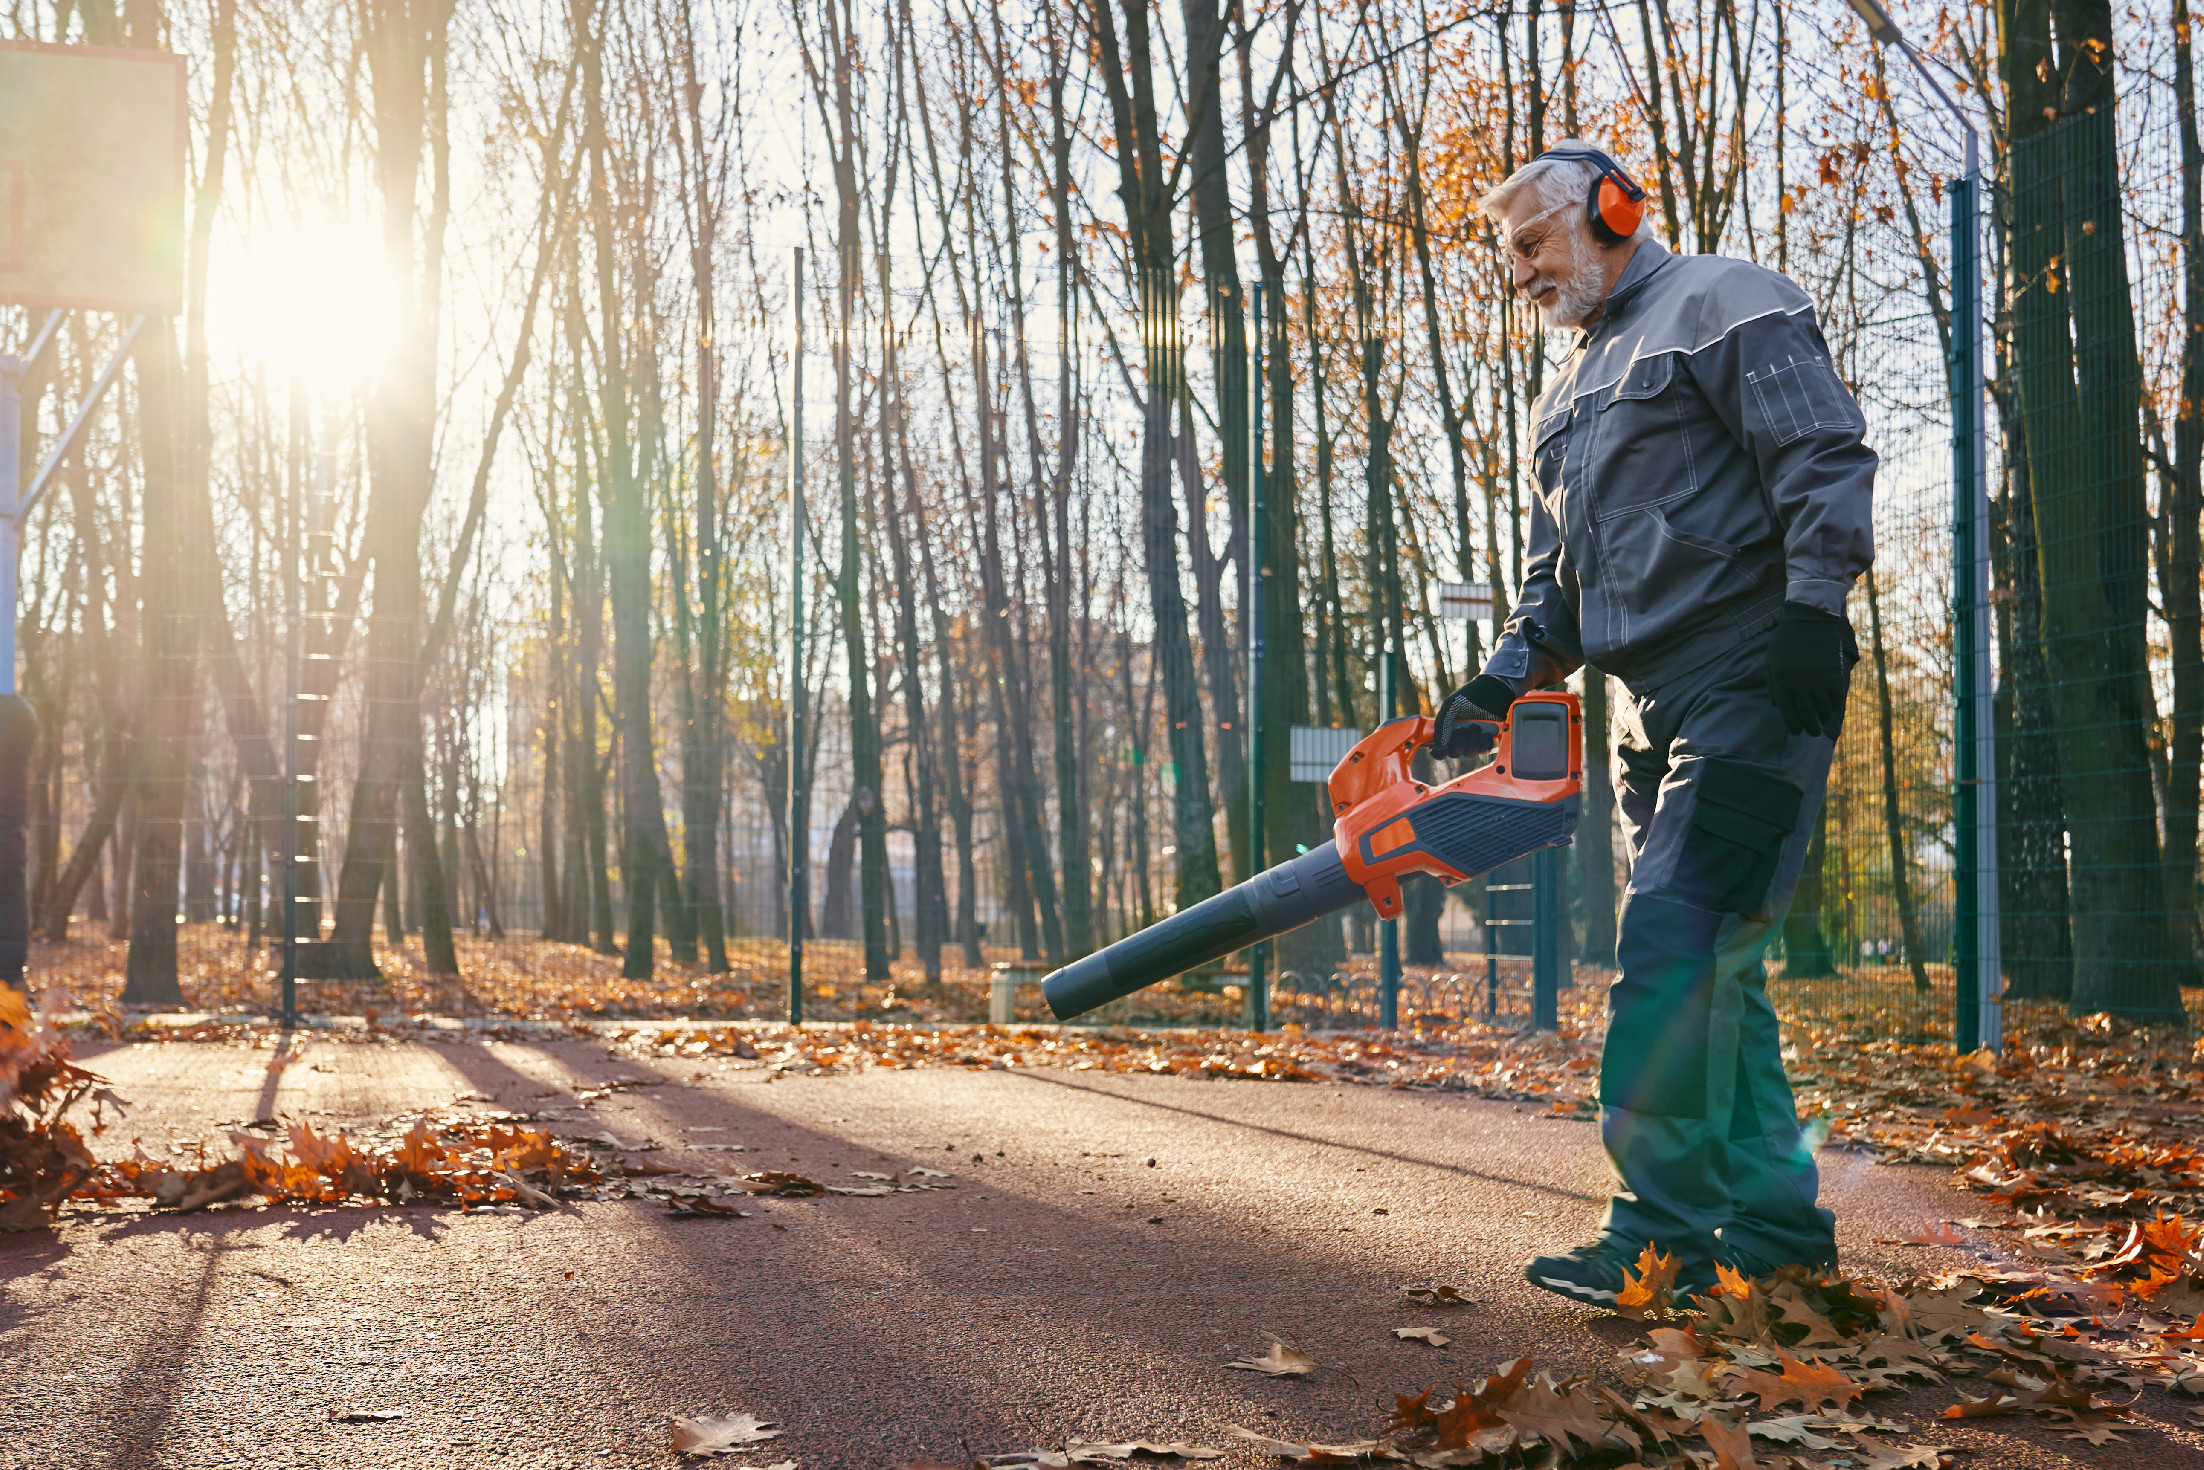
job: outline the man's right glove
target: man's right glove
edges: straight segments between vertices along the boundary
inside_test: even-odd
[[[1448,696],[1438,710],[1431,750],[1435,757],[1463,760],[1484,753],[1496,743],[1497,727],[1516,697],[1509,683],[1492,674],[1481,674]]]
[[[1820,735],[1836,731],[1844,707],[1851,667],[1857,658],[1857,646],[1847,619],[1798,602],[1783,603],[1767,649],[1767,676],[1771,697],[1790,734]]]

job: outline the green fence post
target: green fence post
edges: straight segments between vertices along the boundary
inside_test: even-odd
[[[1540,847],[1532,857],[1533,1028],[1551,1032],[1558,1029],[1558,992],[1562,984],[1562,913],[1559,847]]]
[[[1398,1025],[1398,999],[1402,976],[1399,946],[1399,919],[1389,918],[1379,920],[1379,1026],[1383,1029],[1396,1029]],[[1381,726],[1393,718],[1395,710],[1395,681],[1394,654],[1387,635],[1382,632],[1378,659],[1378,709],[1377,724]]]
[[[1953,547],[1952,634],[1954,658],[1954,957],[1956,1049],[1963,1054],[1985,1046],[2001,1050],[1999,896],[1997,887],[1995,765],[1988,593],[1988,517],[1986,501],[1978,212],[1980,182],[1978,133],[1966,115],[1893,21],[1881,0],[1848,0],[1877,45],[1895,46],[1965,133],[1964,175],[1951,184],[1951,327],[1947,385],[1953,426]]]
[[[1977,803],[1973,685],[1977,676],[1971,632],[1973,605],[1973,431],[1977,378],[1971,322],[1974,317],[1974,181],[1971,176],[1954,181],[1950,187],[1952,300],[1948,386],[1952,430],[1953,536],[1952,621],[1955,675],[1954,748],[1955,928],[1954,932],[1955,1044],[1961,1054],[1980,1046],[1982,992],[1978,980],[1975,877],[1979,865],[1975,819]]]
[[[1264,563],[1267,480],[1264,462],[1264,384],[1263,339],[1264,283],[1258,279],[1252,289],[1252,329],[1250,337],[1249,422],[1250,511],[1249,516],[1249,591],[1244,607],[1248,661],[1247,731],[1249,784],[1249,870],[1261,873],[1267,865],[1265,828],[1266,776],[1263,731],[1263,684],[1268,570]],[[1252,1032],[1268,1030],[1267,940],[1248,949],[1248,977],[1245,1001],[1246,1024]]]
[[[808,906],[808,795],[804,767],[806,701],[803,660],[803,542],[805,518],[802,449],[802,383],[803,317],[802,306],[803,250],[793,249],[790,281],[791,379],[788,442],[790,502],[789,570],[791,595],[789,637],[788,858],[788,1021],[799,1026],[803,1020],[803,935]]]

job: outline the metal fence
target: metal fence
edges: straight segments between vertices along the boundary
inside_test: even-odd
[[[2005,997],[2175,1021],[2197,997],[2199,748],[2204,742],[2204,666],[2198,661],[2200,401],[2204,388],[2183,219],[2182,160],[2170,104],[2103,108],[2016,141],[1984,205],[1994,328],[1987,372],[1993,767],[1995,928]],[[1965,914],[1958,879],[1952,378],[1942,323],[1916,275],[1828,334],[1882,459],[1876,499],[1877,561],[1849,609],[1863,651],[1804,880],[1768,962],[1786,1000],[1953,1034]],[[1441,964],[1409,968],[1401,1014],[1529,1017],[1533,942],[1526,862],[1444,906]],[[506,731],[480,883],[459,918],[521,934],[541,929],[543,888],[534,839],[543,790],[526,660],[517,661],[501,695]],[[769,785],[739,759],[728,762],[721,897],[738,962],[765,974],[783,962],[785,840]],[[1349,962],[1319,975],[1288,972],[1274,981],[1274,1017],[1311,1024],[1369,1023],[1379,1009],[1367,935],[1348,925]],[[849,797],[844,722],[820,709],[809,849],[822,930],[832,931],[838,823]],[[911,835],[899,830],[889,840],[894,938],[907,951],[915,905]],[[976,807],[978,917],[1001,930],[993,807]],[[1588,952],[1582,882],[1563,864],[1574,976],[1592,983],[1607,957]],[[1936,306],[1950,303],[1949,239],[1926,241],[1940,274]],[[346,774],[340,760],[323,778],[338,808]]]

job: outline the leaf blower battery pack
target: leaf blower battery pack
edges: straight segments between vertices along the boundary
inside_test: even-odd
[[[1413,757],[1433,736],[1433,720],[1419,716],[1390,721],[1362,739],[1334,769],[1326,784],[1335,819],[1333,840],[1056,971],[1042,985],[1055,1017],[1063,1021],[1368,899],[1384,920],[1402,913],[1401,877],[1428,872],[1451,887],[1541,849],[1569,842],[1576,826],[1582,786],[1582,727],[1577,698],[1567,693],[1535,693],[1518,699],[1500,724],[1492,762],[1441,786],[1424,785],[1411,775]]]

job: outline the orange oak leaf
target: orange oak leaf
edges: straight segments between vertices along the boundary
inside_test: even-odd
[[[1757,1464],[1748,1429],[1742,1419],[1733,1424],[1724,1422],[1719,1416],[1709,1412],[1701,1418],[1699,1425],[1701,1433],[1717,1456],[1715,1470],[1757,1470]]]
[[[1642,1318],[1654,1312],[1666,1310],[1673,1305],[1673,1288],[1680,1264],[1678,1257],[1661,1253],[1649,1242],[1638,1259],[1635,1273],[1625,1267],[1625,1287],[1617,1299],[1617,1311],[1626,1316]]]

